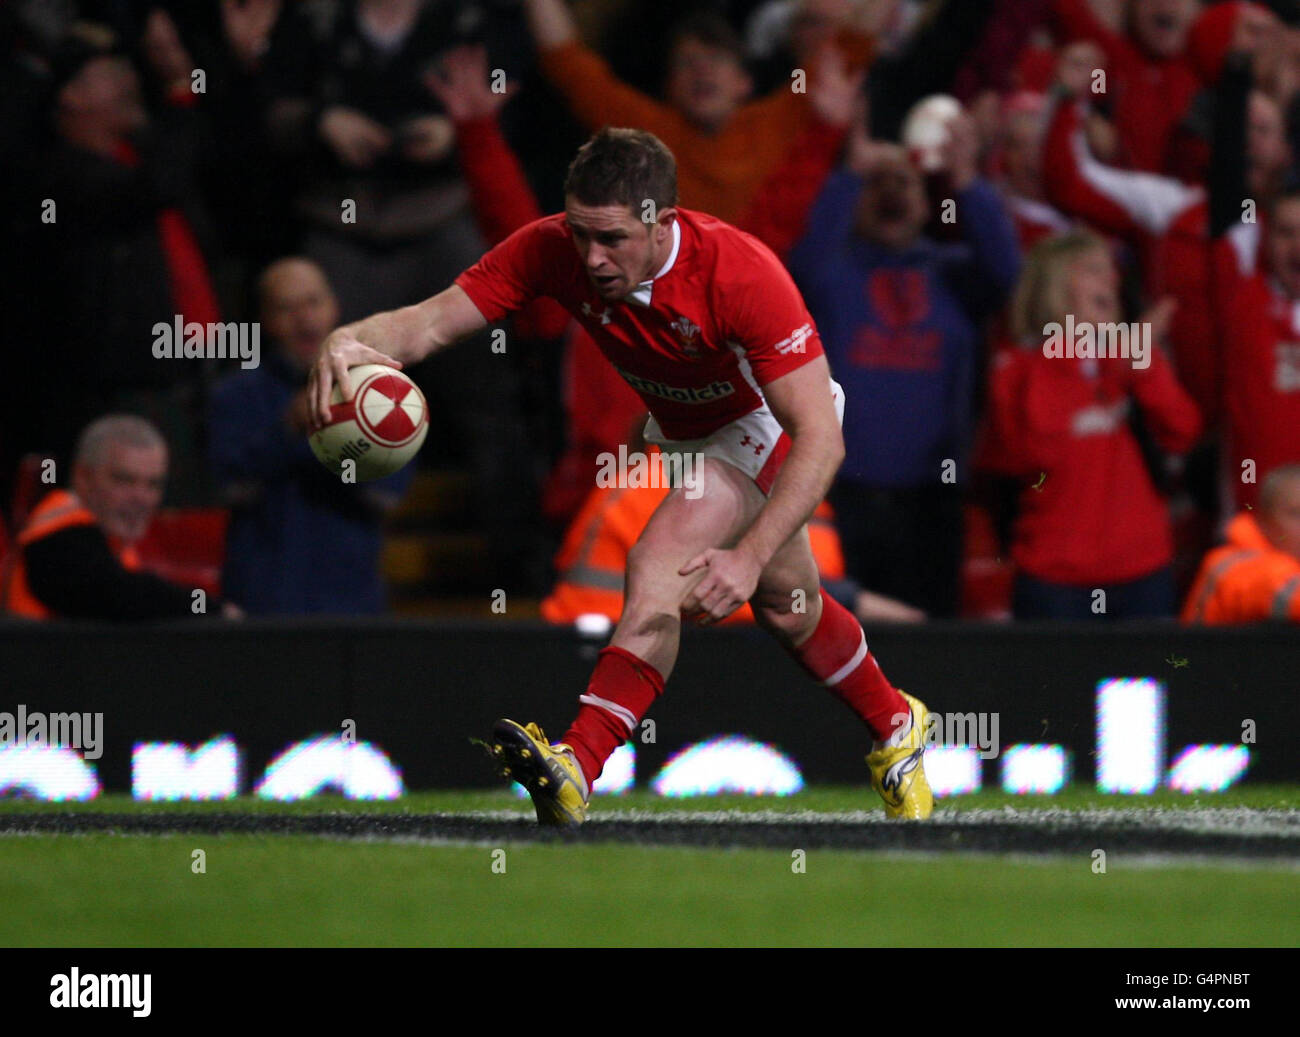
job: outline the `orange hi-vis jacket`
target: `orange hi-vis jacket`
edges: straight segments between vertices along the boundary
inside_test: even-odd
[[[593,490],[569,528],[555,562],[559,575],[553,591],[540,603],[541,616],[550,623],[565,624],[574,622],[578,616],[591,613],[603,614],[615,623],[620,618],[624,601],[624,575],[628,555],[653,513],[670,490],[666,487],[619,488],[611,487]],[[844,560],[830,505],[823,501],[809,522],[811,546],[821,575],[824,579],[841,580],[845,578]],[[722,622],[729,623],[755,622],[750,605],[744,604]]]
[[[5,571],[0,572],[0,611],[35,619],[51,619],[54,615],[32,592],[28,584],[23,559],[23,551],[28,545],[69,527],[96,524],[96,517],[73,493],[55,489],[40,501],[16,539],[15,550],[6,558]],[[124,568],[135,570],[140,567],[139,557],[132,546],[118,543],[114,537],[108,537],[110,548]]]
[[[1181,616],[1182,622],[1225,625],[1247,623],[1270,619],[1300,621],[1300,560],[1276,548],[1269,542],[1252,514],[1243,511],[1231,520],[1226,530],[1227,542],[1209,553],[1204,560]]]

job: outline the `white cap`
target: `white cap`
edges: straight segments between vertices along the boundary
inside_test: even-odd
[[[943,167],[942,150],[949,137],[948,123],[962,113],[963,109],[959,101],[947,94],[935,94],[918,101],[909,111],[902,125],[901,142],[910,154],[916,157],[923,172],[932,173]]]

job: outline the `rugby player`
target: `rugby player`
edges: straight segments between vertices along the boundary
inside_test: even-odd
[[[695,455],[694,480],[668,493],[628,556],[624,610],[608,646],[601,651],[575,720],[560,742],[552,746],[538,726],[500,719],[489,744],[501,773],[527,788],[542,824],[569,825],[585,821],[590,788],[613,751],[626,741],[662,690],[676,660],[683,615],[705,624],[718,622],[748,600],[756,618],[812,677],[824,684],[862,719],[874,740],[866,764],[889,817],[921,819],[932,813],[932,795],[922,767],[927,707],[892,686],[869,651],[859,621],[822,591],[806,525],[843,460],[843,394],[831,377],[816,328],[790,276],[773,253],[756,239],[706,214],[677,207],[676,163],[670,151],[647,131],[605,128],[583,145],[567,172],[564,212],[523,226],[429,300],[336,329],[322,344],[308,388],[315,423],[328,422],[335,383],[350,397],[347,369],[365,363],[411,364],[544,296],[555,300],[585,326],[606,356],[651,411],[644,437],[670,455]]]

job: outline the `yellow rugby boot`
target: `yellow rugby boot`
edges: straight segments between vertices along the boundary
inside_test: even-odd
[[[579,825],[585,821],[587,814],[588,785],[568,745],[550,745],[540,727],[533,722],[522,726],[506,718],[495,723],[489,749],[501,776],[519,782],[532,798],[539,824],[553,826]]]
[[[886,815],[891,818],[924,819],[932,815],[933,797],[925,775],[923,761],[924,743],[928,712],[924,704],[912,696],[900,692],[909,705],[912,715],[912,725],[905,737],[890,739],[865,757],[871,773],[871,784],[884,800]]]

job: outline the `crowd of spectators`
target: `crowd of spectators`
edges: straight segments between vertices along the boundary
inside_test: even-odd
[[[343,486],[311,458],[296,409],[310,356],[336,324],[426,299],[523,223],[560,208],[563,171],[579,142],[605,124],[653,131],[676,155],[681,206],[710,212],[754,234],[785,261],[804,295],[845,398],[846,461],[818,520],[827,531],[818,559],[861,617],[907,621],[974,614],[1063,619],[1174,617],[1218,623],[1300,615],[1300,4],[1235,0],[279,0],[14,0],[0,8],[0,181],[15,268],[2,289],[12,358],[0,391],[0,503],[13,499],[24,456],[51,457],[68,498],[46,506],[35,565],[20,572],[26,597],[43,584],[66,598],[52,549],[66,543],[105,572],[113,558],[143,587],[127,530],[113,529],[86,494],[110,452],[133,451],[168,472],[169,503],[229,509],[223,586],[215,608],[231,613],[381,612],[380,521],[403,497],[412,471],[369,486]],[[433,426],[420,464],[459,464],[472,474],[475,523],[488,544],[490,582],[541,597],[548,619],[620,608],[612,574],[655,500],[596,491],[596,455],[638,441],[645,408],[569,315],[545,301],[411,371],[429,399]],[[260,364],[158,355],[156,326],[258,321],[265,346]],[[1130,327],[1146,358],[1060,355],[1044,347],[1049,327]],[[1011,581],[1001,598],[972,604],[973,532],[988,528]],[[186,605],[148,585],[149,615]],[[20,561],[31,529],[9,528]]]

